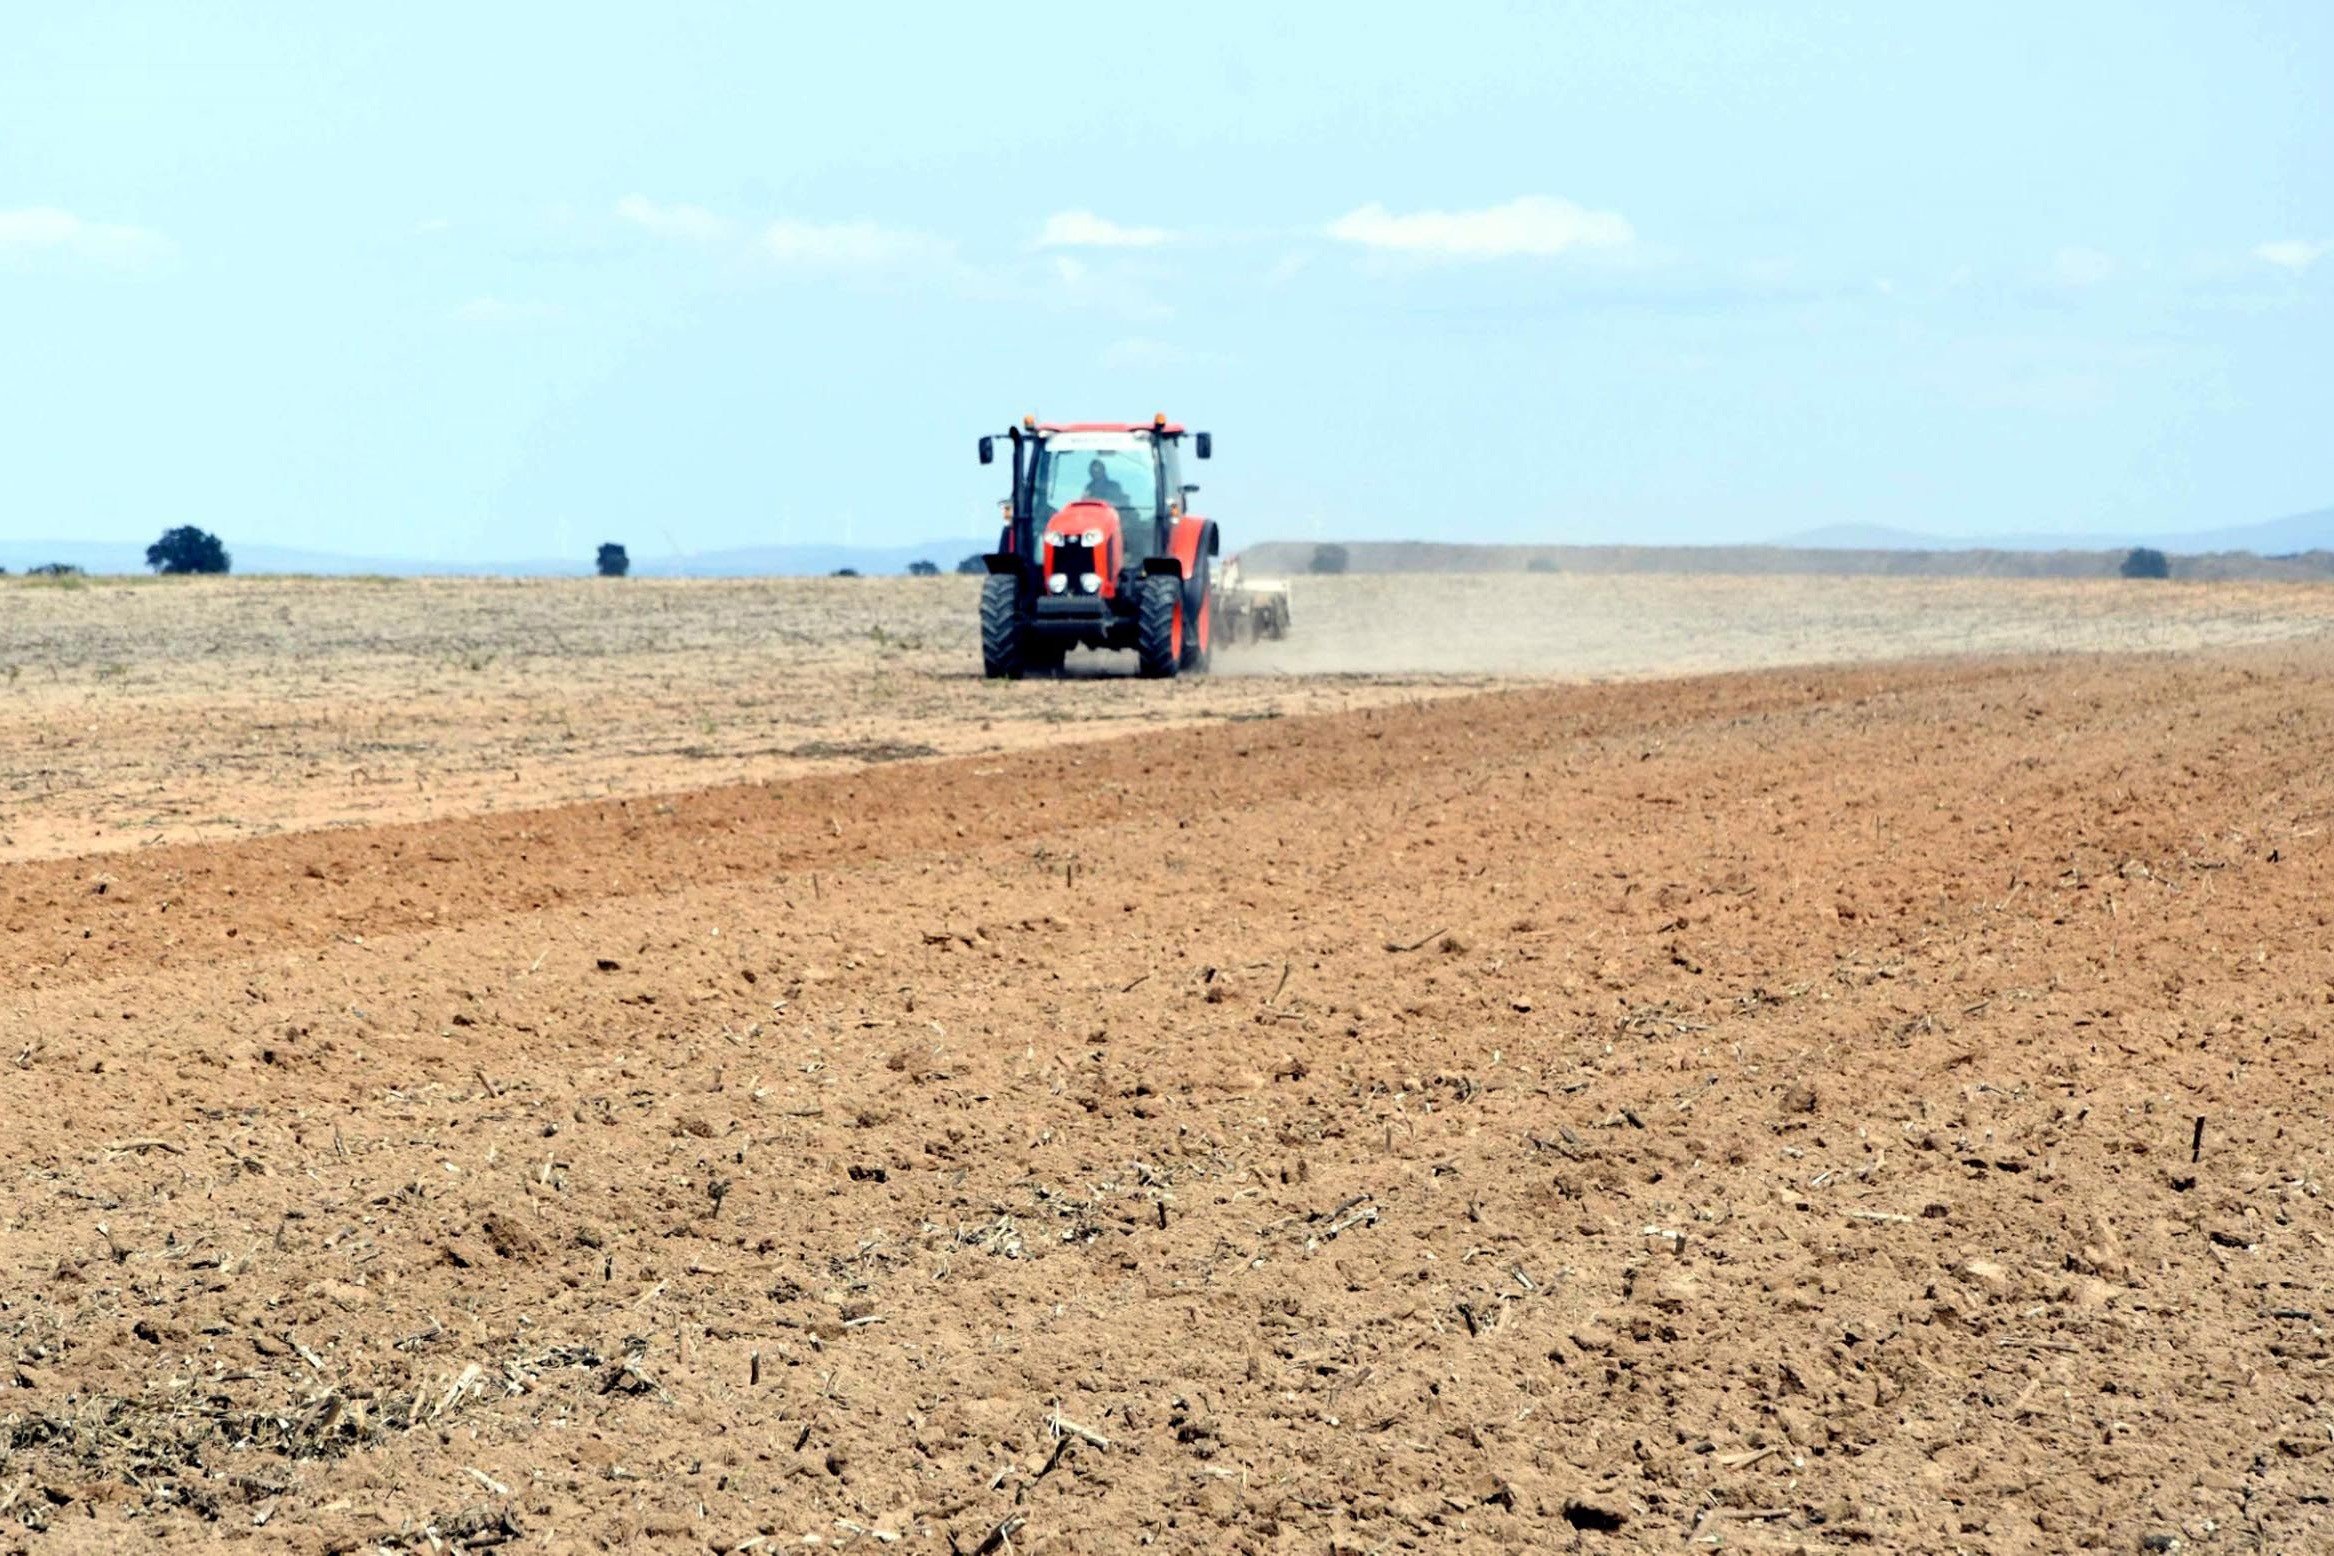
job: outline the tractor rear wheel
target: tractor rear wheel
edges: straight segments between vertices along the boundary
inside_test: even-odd
[[[1018,582],[1012,575],[993,573],[985,576],[980,605],[980,620],[984,676],[988,678],[1018,679],[1025,673],[1027,645],[1021,617]]]
[[[1142,578],[1138,600],[1136,642],[1140,672],[1146,678],[1174,677],[1179,667],[1183,645],[1183,580],[1169,574],[1151,574]]]
[[[1207,671],[1212,654],[1213,638],[1212,581],[1211,571],[1203,559],[1196,581],[1186,594],[1185,626],[1180,660],[1182,669],[1196,673]]]

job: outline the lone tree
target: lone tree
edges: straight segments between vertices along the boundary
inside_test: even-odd
[[[2169,559],[2162,551],[2147,547],[2137,547],[2130,551],[2120,566],[2121,577],[2128,579],[2168,579],[2170,575]]]
[[[1309,572],[1316,574],[1343,574],[1348,570],[1349,556],[1346,546],[1336,544],[1322,544],[1315,546],[1309,565]]]
[[[216,536],[193,526],[180,526],[168,530],[145,552],[146,564],[160,574],[227,574],[231,566],[231,556]]]
[[[932,561],[919,559],[910,563],[907,570],[910,576],[925,577],[938,576],[940,571],[938,565]]]
[[[620,544],[611,542],[599,544],[596,556],[596,570],[600,577],[621,578],[628,575],[630,563],[626,548]]]
[[[857,578],[862,575],[858,569],[850,567],[843,567],[834,570],[832,576],[839,578]]]

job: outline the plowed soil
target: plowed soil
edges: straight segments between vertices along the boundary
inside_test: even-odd
[[[2334,1545],[2333,854],[2334,649],[2323,638],[2172,656],[1975,660],[1495,691],[526,810],[18,861],[0,867],[0,1545],[32,1548],[1338,1551],[1418,1549],[2317,1550]]]

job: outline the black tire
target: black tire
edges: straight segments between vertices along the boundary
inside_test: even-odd
[[[984,675],[992,679],[1019,679],[1025,673],[1027,646],[1021,613],[1017,580],[1009,574],[991,574],[985,576],[980,605],[980,619]]]
[[[1179,656],[1176,630],[1182,604],[1183,580],[1168,574],[1151,574],[1142,578],[1138,600],[1136,642],[1140,672],[1145,678],[1171,678],[1177,673]]]
[[[1211,570],[1203,559],[1195,584],[1186,591],[1181,669],[1193,673],[1204,673],[1209,667],[1213,641],[1203,641],[1202,622],[1207,622],[1209,630],[1206,636],[1212,640],[1213,614],[1209,599],[1212,582]]]

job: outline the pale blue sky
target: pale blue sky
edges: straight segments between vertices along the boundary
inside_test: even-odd
[[[905,541],[981,531],[997,493],[971,442],[1026,409],[1057,417],[1179,415],[1220,435],[1205,498],[1235,544],[1271,536],[1718,540],[1858,521],[1933,530],[2175,529],[2247,522],[2334,502],[2334,6],[2321,3],[1330,5],[1021,8],[228,3],[0,5],[0,535],[148,540],[166,523],[197,522],[236,542],[461,559],[544,555],[621,537],[640,555],[797,540]]]

